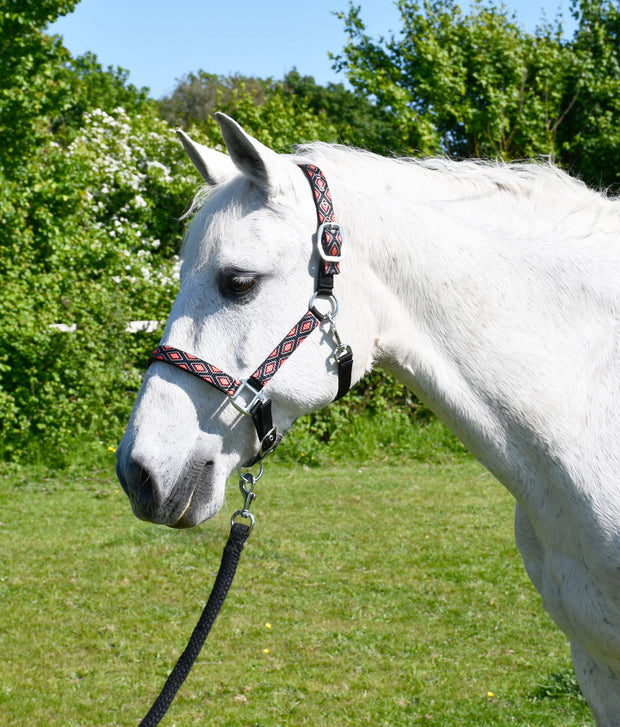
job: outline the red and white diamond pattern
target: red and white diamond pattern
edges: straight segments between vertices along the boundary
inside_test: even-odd
[[[215,387],[224,393],[232,396],[240,385],[240,381],[226,374],[216,367],[188,353],[167,345],[160,345],[154,349],[149,359],[148,365],[157,361],[162,361],[176,366],[183,369]]]
[[[331,195],[327,182],[321,170],[313,164],[300,164],[299,166],[309,179],[315,201],[319,223],[330,222],[335,222],[335,217]],[[339,231],[335,236],[325,228],[321,243],[326,256],[340,256],[343,240]],[[324,273],[330,275],[338,274],[340,270],[339,263],[335,262],[324,261]]]
[[[308,311],[305,315],[285,337],[278,346],[257,369],[254,373],[251,378],[260,381],[263,385],[267,383],[279,369],[282,365],[314,329],[319,324],[319,320],[312,311]]]

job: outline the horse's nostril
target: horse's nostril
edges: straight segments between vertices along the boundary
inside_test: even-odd
[[[135,512],[138,517],[149,519],[160,504],[157,495],[153,477],[147,468],[135,462],[131,462],[123,471],[117,465],[117,474],[120,482],[123,488],[129,497]]]

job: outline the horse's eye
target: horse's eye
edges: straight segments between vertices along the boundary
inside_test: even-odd
[[[223,276],[220,282],[220,292],[225,296],[242,297],[250,291],[255,285],[258,277],[250,275],[236,273]]]
[[[247,292],[255,285],[256,281],[256,277],[236,277],[231,280],[231,288],[233,292],[237,294],[241,294]]]

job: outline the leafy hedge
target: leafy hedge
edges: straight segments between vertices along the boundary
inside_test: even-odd
[[[66,148],[51,138],[35,150],[18,179],[0,181],[0,267],[3,284],[3,303],[0,313],[0,427],[4,454],[16,454],[32,439],[43,438],[52,446],[68,445],[79,432],[89,431],[102,437],[108,431],[112,442],[118,434],[120,421],[127,417],[139,379],[145,348],[152,342],[126,332],[127,323],[138,320],[165,320],[176,290],[176,251],[182,228],[173,211],[181,215],[192,197],[196,181],[171,130],[153,112],[129,118],[121,108],[110,114],[99,110],[84,114],[82,130]]]

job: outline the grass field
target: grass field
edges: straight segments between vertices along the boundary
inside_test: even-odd
[[[257,524],[244,553],[234,586],[197,664],[162,725],[237,727],[372,725],[402,726],[593,725],[592,719],[574,683],[566,638],[551,624],[526,576],[512,536],[512,501],[502,488],[475,463],[467,459],[451,464],[299,467],[269,464],[258,486]],[[49,475],[35,469],[0,466],[0,586],[2,653],[0,664],[0,723],[5,727],[136,726],[157,693],[196,622],[218,566],[231,512],[242,504],[233,481],[225,514],[195,530],[178,532],[136,521],[115,481],[112,456],[108,467]]]

